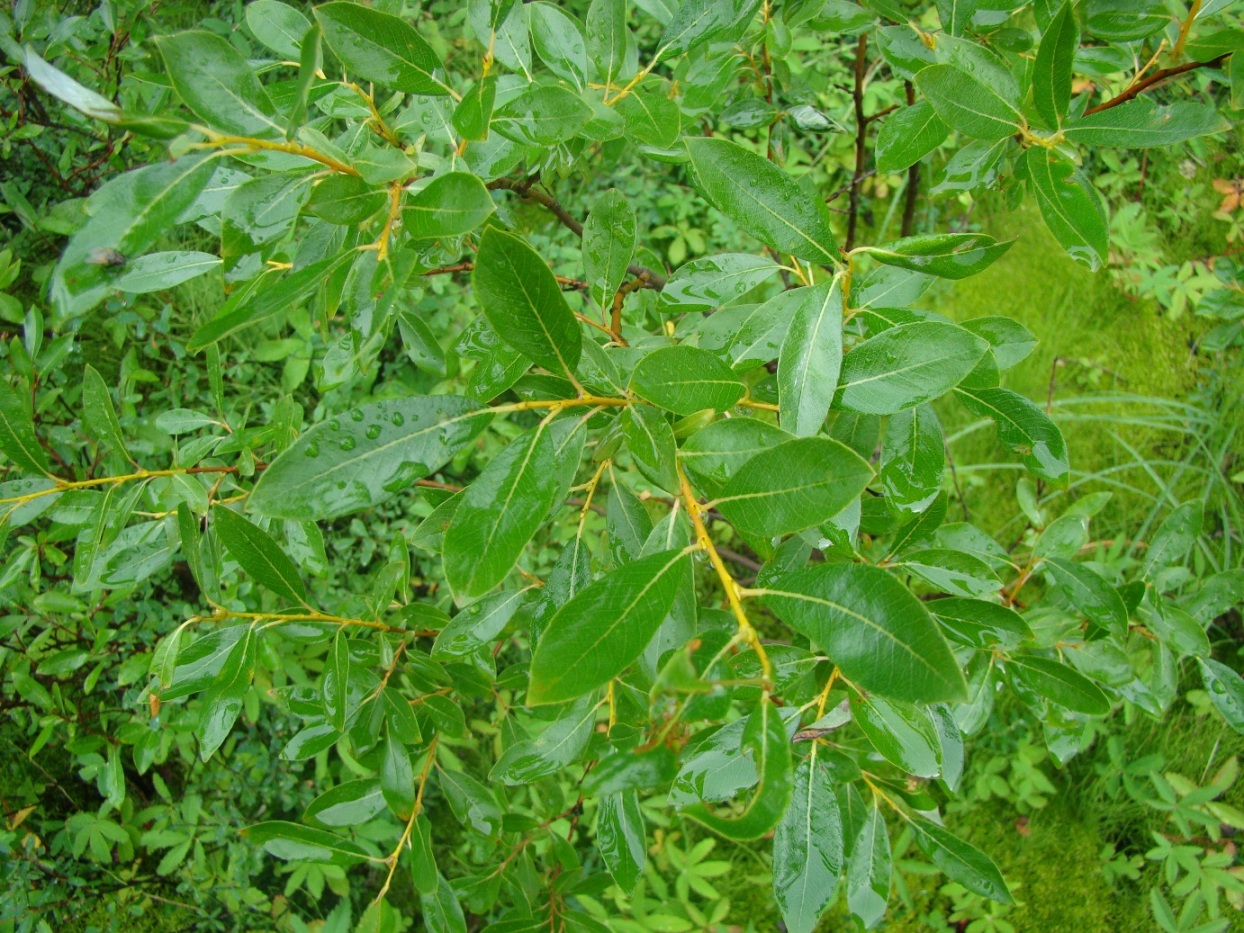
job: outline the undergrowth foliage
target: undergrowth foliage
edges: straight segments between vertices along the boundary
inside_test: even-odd
[[[1224,2],[936,3],[725,0],[475,3],[440,22],[401,3],[328,2],[306,12],[276,0],[247,5],[244,34],[194,29],[147,39],[141,106],[88,88],[8,24],[5,51],[37,86],[111,132],[147,138],[159,156],[99,187],[46,281],[46,310],[27,310],[0,383],[1,508],[7,534],[3,670],[31,748],[77,743],[102,802],[64,822],[62,849],[165,876],[207,857],[193,777],[170,789],[169,761],[229,759],[243,725],[280,747],[260,781],[310,773],[311,804],[243,815],[244,851],[294,866],[287,892],[370,884],[352,919],[349,898],[329,918],[336,928],[403,929],[415,916],[434,933],[714,929],[723,917],[673,917],[647,908],[651,821],[691,825],[771,851],[772,893],[789,933],[809,933],[837,897],[865,928],[882,922],[892,890],[892,832],[967,891],[1005,904],[1013,898],[992,859],[941,824],[963,774],[966,738],[984,727],[998,690],[1013,691],[1060,762],[1085,748],[1097,719],[1126,704],[1160,718],[1190,666],[1231,728],[1244,729],[1244,681],[1211,655],[1207,626],[1244,596],[1239,570],[1200,578],[1203,502],[1174,503],[1130,560],[1102,564],[1087,527],[1107,494],[1078,496],[1055,518],[1040,513],[1041,491],[1069,483],[1070,454],[1046,407],[1001,385],[1034,346],[1031,333],[1002,315],[955,323],[916,306],[932,280],[971,277],[1017,244],[967,230],[918,229],[926,197],[1002,191],[1012,206],[1029,197],[1066,253],[1094,269],[1108,261],[1108,213],[1092,177],[1099,149],[1160,147],[1226,131],[1244,92],[1240,20]],[[87,322],[199,278],[224,285],[211,316],[164,329],[178,365],[201,370],[210,408],[136,412],[134,364],[118,386],[75,354]],[[998,445],[1025,468],[1023,536],[1005,544],[952,514],[954,491],[938,409],[952,404],[996,423]],[[653,243],[645,198],[687,185],[724,239],[670,270]],[[70,715],[57,680],[93,664],[115,636],[123,649],[106,713]],[[45,844],[8,815],[5,845],[34,864]],[[334,583],[351,559],[337,541],[368,541],[371,571]],[[133,605],[178,567],[184,596]],[[840,113],[825,109],[827,75],[845,81]],[[888,206],[875,187],[877,172],[901,182]],[[394,908],[396,890],[414,885],[419,906]]]

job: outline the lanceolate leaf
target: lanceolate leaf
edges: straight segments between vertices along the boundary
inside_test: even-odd
[[[851,681],[873,693],[914,702],[932,702],[962,699],[966,689],[958,663],[922,603],[892,576],[881,569],[861,564],[822,564],[781,576],[759,591],[765,602],[788,625],[807,637],[830,657]]]
[[[667,614],[690,561],[682,551],[663,551],[624,565],[587,587],[562,607],[545,628],[533,659],[527,701],[531,705],[560,702],[580,696],[609,682],[638,657]]]
[[[28,473],[51,475],[45,454],[38,442],[29,409],[17,392],[6,380],[0,378],[0,449],[11,462],[21,470]]]
[[[187,107],[214,129],[244,136],[272,137],[283,135],[284,129],[271,100],[243,55],[221,37],[204,31],[189,31],[154,40],[175,90]]]
[[[1244,734],[1244,680],[1232,669],[1218,662],[1208,658],[1202,658],[1200,663],[1204,684],[1211,701],[1234,731],[1239,734]]]
[[[883,123],[877,139],[877,170],[881,172],[896,172],[904,170],[936,149],[949,135],[950,129],[928,101],[918,101],[913,105],[904,108],[893,114]]]
[[[706,198],[742,228],[781,253],[820,263],[838,263],[838,253],[827,210],[822,202],[811,196],[790,177],[768,160],[733,142],[717,137],[694,137],[686,140],[697,184]]]
[[[603,307],[608,305],[623,282],[637,243],[636,216],[622,192],[611,188],[598,197],[584,224],[582,245],[586,279],[592,290],[593,299]],[[623,0],[609,0],[620,8],[624,8]]]
[[[597,808],[596,840],[597,848],[615,882],[628,894],[633,890],[645,866],[647,853],[643,818],[636,790],[626,790],[602,796]]]
[[[586,51],[606,87],[619,84],[625,64],[629,34],[626,26],[627,12],[627,0],[593,0],[588,8],[586,23]]]
[[[1043,149],[1034,148],[1025,153],[1024,165],[1047,227],[1073,258],[1084,263],[1094,270],[1107,260],[1109,246],[1108,223],[1100,194],[1084,176],[1069,162]]]
[[[687,415],[706,409],[723,411],[735,405],[745,394],[746,388],[730,368],[711,353],[691,346],[681,345],[656,350],[644,357],[635,368],[630,381],[631,390],[640,397],[676,414]]]
[[[246,22],[252,33],[261,43],[287,60],[297,61],[300,54],[301,40],[312,26],[303,14],[293,7],[278,0],[255,0],[245,7]]]
[[[1066,665],[1054,660],[1037,656],[1017,655],[1011,657],[1009,662],[1014,668],[1015,675],[1036,693],[1072,711],[1096,716],[1106,715],[1110,710],[1111,704],[1109,699],[1095,683]]]
[[[404,227],[413,238],[426,239],[457,236],[474,230],[494,211],[494,204],[482,181],[475,175],[464,172],[452,172],[436,178],[407,202],[402,213]]]
[[[938,417],[930,406],[924,405],[892,415],[887,427],[882,449],[880,476],[888,501],[904,512],[921,512],[930,505],[940,490],[945,464],[945,443]]]
[[[863,251],[885,264],[950,279],[960,279],[976,274],[989,266],[1012,246],[1013,241],[997,242],[991,237],[979,234],[935,234],[908,237],[880,246],[861,247]]]
[[[658,41],[659,54],[666,58],[683,53],[735,27],[745,27],[759,6],[759,0],[682,0]]]
[[[812,933],[825,909],[834,899],[844,860],[843,824],[834,784],[827,769],[818,762],[819,743],[814,743],[811,756],[795,767],[791,803],[775,831],[773,843],[773,875],[774,893],[789,933]]]
[[[565,419],[542,423],[512,443],[490,463],[465,492],[445,534],[443,546],[445,573],[455,594],[462,599],[483,596],[505,578],[557,500],[566,490],[580,459],[584,434],[574,419]]]
[[[635,405],[628,407],[621,416],[621,427],[627,448],[639,469],[651,482],[668,491],[677,491],[679,484],[675,465],[677,448],[672,429],[662,412],[649,406]]]
[[[793,315],[778,357],[778,384],[780,419],[783,429],[797,436],[809,436],[819,432],[828,414],[835,393],[842,362],[842,327],[843,299],[839,278],[821,285],[784,292],[781,312]]]
[[[212,512],[217,534],[233,559],[237,561],[244,571],[262,585],[277,595],[297,603],[305,603],[306,597],[305,587],[294,564],[268,533],[228,508],[217,506]]]
[[[355,843],[328,831],[284,821],[270,821],[254,825],[242,831],[250,841],[261,846],[270,854],[285,860],[318,862],[337,865],[351,865],[366,861],[367,853]]]
[[[928,321],[893,327],[867,340],[846,354],[841,371],[839,406],[853,411],[876,414],[891,414],[921,405],[950,391],[972,371],[988,349],[986,342],[957,325]]]
[[[245,635],[232,649],[219,674],[206,692],[202,695],[197,733],[200,741],[200,757],[203,762],[210,759],[227,737],[243,707],[244,700],[254,674],[256,655],[254,629],[249,627]]]
[[[919,847],[950,879],[959,883],[972,892],[1004,904],[1010,904],[1014,901],[998,868],[987,855],[936,824],[924,821],[913,821],[912,825]]]
[[[1079,42],[1079,30],[1071,0],[1064,0],[1062,6],[1044,31],[1033,63],[1032,78],[1033,103],[1039,115],[1052,128],[1056,128],[1066,113],[1070,98],[1073,61]]]
[[[551,146],[572,139],[591,119],[592,111],[579,95],[564,87],[533,85],[518,96],[498,107],[494,113],[492,127],[501,135],[524,145],[539,146]]]
[[[1084,565],[1057,558],[1048,558],[1044,563],[1060,587],[1064,589],[1074,605],[1078,608],[1093,622],[1105,630],[1117,635],[1122,635],[1126,632],[1128,624],[1127,608],[1115,588],[1105,579]]]
[[[892,857],[886,825],[875,800],[868,810],[851,847],[847,871],[847,904],[852,914],[863,922],[866,929],[875,926],[884,915],[890,892],[892,867]]]
[[[248,502],[249,509],[265,516],[307,521],[334,517],[377,505],[443,466],[485,428],[493,416],[466,399],[454,396],[429,396],[373,402],[333,417],[311,428],[267,467]]]
[[[1174,144],[1199,136],[1221,132],[1225,127],[1225,121],[1212,106],[1197,103],[1181,102],[1165,106],[1157,106],[1150,100],[1141,98],[1081,118],[1067,125],[1063,131],[1068,141],[1084,145],[1123,148],[1145,148]]]
[[[557,373],[573,374],[579,360],[581,349],[581,332],[553,274],[540,256],[523,239],[490,226],[481,238],[473,276],[473,282],[481,310],[502,340],[540,365]]]
[[[973,389],[961,387],[955,390],[961,402],[975,414],[991,418],[997,423],[999,440],[1012,451],[1020,454],[1026,466],[1038,476],[1054,483],[1065,483],[1070,471],[1066,445],[1060,430],[1044,412],[1029,400],[1009,390],[1000,388]]]
[[[540,778],[560,770],[579,758],[590,738],[599,705],[591,698],[583,698],[567,707],[563,715],[551,723],[533,740],[518,742],[509,746],[489,773],[490,780],[512,785],[531,783]]]
[[[911,703],[878,696],[852,696],[851,709],[854,720],[876,750],[884,757],[907,772],[920,777],[931,778],[939,775],[941,768],[941,748],[936,729],[926,709]]]
[[[867,462],[844,444],[824,437],[790,440],[757,454],[740,467],[724,488],[716,504],[723,515],[743,533],[768,537],[796,532],[832,518],[860,494],[874,474]]]
[[[719,496],[726,485],[741,466],[753,457],[794,437],[775,425],[756,419],[742,417],[718,420],[692,435],[679,451],[679,460],[694,483],[710,497]]]
[[[351,2],[331,2],[314,8],[316,19],[324,31],[325,41],[346,67],[353,78],[376,82],[382,86],[414,94],[431,95],[449,95],[450,89],[432,73],[442,66],[435,53],[414,28],[401,18]]]
[[[916,87],[924,94],[940,117],[952,128],[969,137],[987,140],[1000,139],[1018,132],[1025,121],[1016,107],[972,75],[953,65],[939,64],[922,69],[915,77]]]

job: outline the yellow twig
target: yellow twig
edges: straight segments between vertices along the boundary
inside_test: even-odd
[[[208,141],[191,147],[197,149],[220,149],[223,154],[238,154],[259,151],[276,151],[296,155],[322,164],[336,172],[357,176],[359,172],[351,166],[301,143],[267,140],[251,137],[219,134],[209,129],[196,126],[194,128],[208,137]],[[222,149],[227,146],[240,146],[237,150]]]

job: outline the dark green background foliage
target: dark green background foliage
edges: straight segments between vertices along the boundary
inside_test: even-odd
[[[259,929],[530,933],[845,929],[1226,931],[1244,907],[1244,874],[1231,836],[1243,827],[1244,680],[1240,676],[1244,163],[1244,19],[1231,0],[938,0],[659,0],[253,3],[19,1],[0,15],[1,199],[9,247],[0,254],[0,705],[0,929]]]

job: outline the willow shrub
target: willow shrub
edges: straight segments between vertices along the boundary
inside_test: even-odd
[[[230,736],[247,704],[275,702],[300,723],[282,757],[346,762],[299,818],[236,827],[272,858],[382,872],[363,928],[394,928],[388,893],[396,873],[410,873],[429,931],[520,931],[609,929],[600,893],[634,888],[647,860],[645,806],[772,851],[773,895],[790,932],[809,933],[842,888],[848,910],[866,927],[883,919],[892,885],[890,834],[905,828],[931,863],[970,891],[1007,903],[1012,895],[989,856],[954,836],[938,818],[963,773],[965,739],[984,726],[996,693],[1010,689],[1042,724],[1049,748],[1064,761],[1121,705],[1161,717],[1191,664],[1232,728],[1244,728],[1244,682],[1211,656],[1205,627],[1244,593],[1238,574],[1200,580],[1188,558],[1202,530],[1199,502],[1176,506],[1132,562],[1100,564],[1087,527],[1106,495],[1079,496],[1053,518],[1035,500],[1073,477],[1065,441],[1044,407],[1000,384],[1035,341],[1005,315],[955,322],[913,307],[932,280],[968,278],[1023,244],[943,228],[928,199],[1000,190],[1012,207],[1029,197],[1070,257],[1095,268],[1108,260],[1107,209],[1093,182],[1096,149],[1171,146],[1230,129],[1244,86],[1239,19],[1224,2],[936,3],[721,0],[594,0],[588,5],[474,1],[468,11],[332,1],[304,13],[277,0],[246,6],[247,40],[195,29],[150,40],[143,111],[94,93],[26,47],[25,70],[47,92],[103,125],[166,141],[168,158],[121,174],[96,191],[46,284],[54,340],[29,344],[0,386],[0,439],[10,470],[0,490],[8,527],[48,529],[68,564],[43,578],[44,547],[11,554],[7,581],[25,573],[53,611],[64,585],[90,603],[183,561],[202,595],[199,615],[167,620],[143,690],[128,693],[139,728],[118,729],[102,763],[106,813],[122,807],[128,782],[174,752],[159,738],[166,722],[192,722],[201,759],[228,754]],[[104,379],[90,366],[57,395],[79,418],[55,429],[40,372],[63,364],[80,324],[115,298],[161,292],[208,272],[224,284],[218,311],[175,340],[206,367],[217,412],[170,409],[154,418],[166,441],[136,446]],[[953,513],[954,489],[937,409],[948,404],[997,421],[997,444],[1031,477],[1019,484],[1025,534],[1005,546]],[[395,546],[364,592],[313,596],[303,575],[343,517],[411,507],[421,497],[436,507]],[[742,246],[666,268],[644,228],[659,195],[689,190],[682,198]],[[318,395],[259,400],[227,374],[230,358],[276,336],[310,362]],[[38,717],[51,676],[37,649],[4,663]],[[378,376],[398,345],[429,378],[430,395]],[[197,225],[218,249],[154,251],[180,225]],[[470,312],[463,333],[448,333],[427,310],[438,305]],[[859,243],[874,208],[904,236]],[[873,173],[897,180],[902,190],[887,206]],[[445,858],[446,837],[477,839]]]

